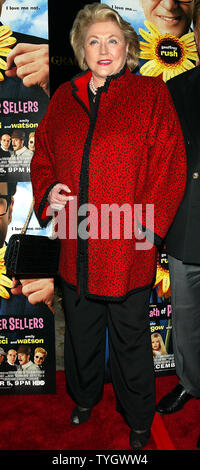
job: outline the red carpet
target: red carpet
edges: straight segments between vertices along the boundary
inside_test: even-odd
[[[65,392],[65,377],[63,371],[58,371],[57,376],[57,393],[45,395],[5,395],[1,396],[1,429],[0,450],[61,450],[129,450],[129,428],[119,414],[115,410],[115,399],[111,384],[105,384],[104,396],[102,400],[93,411],[90,421],[79,427],[74,428],[69,422],[74,404]],[[152,428],[152,436],[145,450],[196,450],[196,443],[200,430],[199,422],[200,410],[200,400],[193,399],[185,405],[184,410],[172,415],[162,417],[156,413]],[[166,392],[170,390],[177,382],[176,376],[156,378],[156,385],[157,401]]]

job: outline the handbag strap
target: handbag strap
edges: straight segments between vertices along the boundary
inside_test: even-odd
[[[30,220],[34,211],[34,205],[35,201],[33,197],[27,216],[24,225],[21,231],[21,234],[25,234],[27,230]],[[54,234],[55,224],[55,212],[53,213],[52,228],[52,238]]]
[[[23,227],[21,231],[21,234],[25,234],[26,231],[28,227],[28,225],[33,213],[34,203],[35,202],[33,197],[28,213],[28,214]]]

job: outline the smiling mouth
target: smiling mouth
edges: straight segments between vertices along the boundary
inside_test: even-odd
[[[172,23],[177,22],[181,20],[181,16],[174,17],[170,17],[162,15],[158,15],[159,18],[169,23]]]
[[[99,60],[98,63],[100,65],[108,65],[112,63],[112,62],[113,61],[109,60],[104,59],[105,60],[101,59],[103,60]]]

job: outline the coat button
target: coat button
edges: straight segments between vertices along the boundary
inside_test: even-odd
[[[198,179],[199,177],[199,173],[198,172],[194,172],[193,175],[193,179]]]

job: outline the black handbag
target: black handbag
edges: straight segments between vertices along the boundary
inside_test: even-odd
[[[46,236],[32,235],[26,235],[25,232],[27,229],[33,210],[33,202],[21,234],[14,234],[10,237],[4,257],[7,273],[13,276],[17,279],[51,277],[58,275],[60,248],[60,240],[56,238],[50,238]]]

